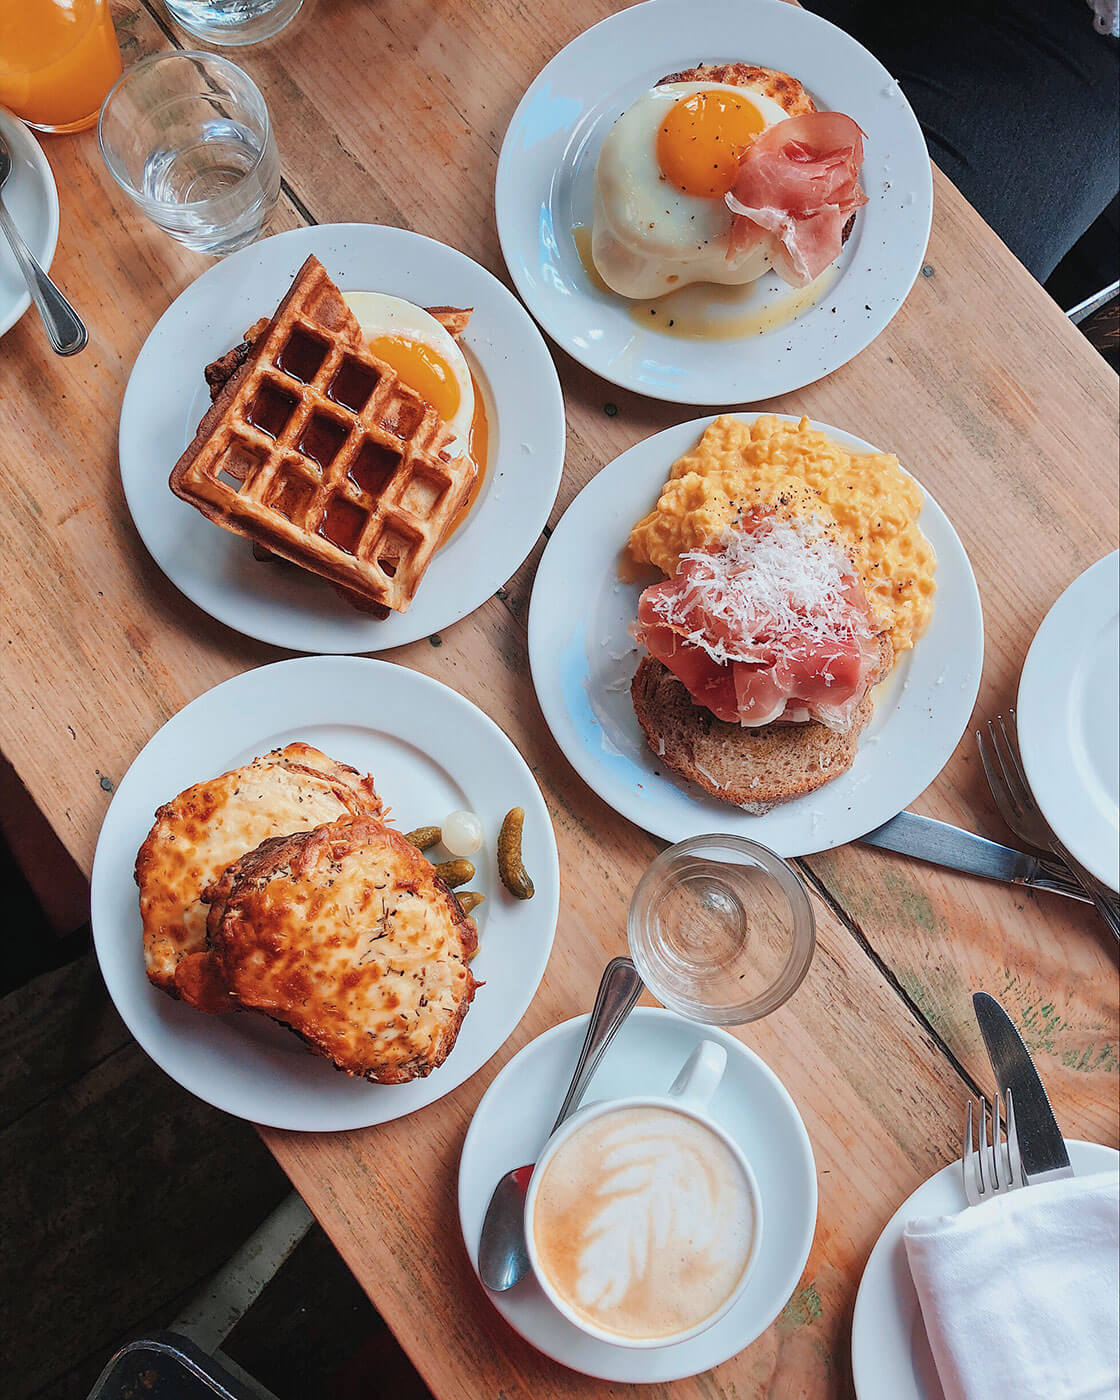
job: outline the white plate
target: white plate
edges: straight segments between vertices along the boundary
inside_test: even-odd
[[[929,237],[932,209],[932,173],[921,129],[900,90],[879,62],[842,30],[803,9],[767,0],[652,0],[610,16],[572,41],[544,68],[520,102],[504,138],[496,180],[497,225],[503,253],[517,289],[541,325],[574,358],[609,381],[655,398],[694,404],[754,402],[802,387],[846,363],[873,341],[897,312],[919,272]],[[703,342],[662,335],[635,324],[626,299],[595,289],[575,252],[571,229],[591,225],[594,173],[602,141],[618,116],[663,76],[698,63],[736,60],[777,68],[799,78],[820,106],[852,115],[866,134],[862,185],[869,198],[839,259],[839,275],[816,305],[780,328],[747,338]],[[769,273],[750,302],[750,309],[778,305],[790,290]]]
[[[56,248],[59,227],[59,208],[56,188],[51,168],[40,146],[26,125],[5,108],[0,107],[0,133],[8,147],[12,161],[12,170],[3,188],[4,205],[40,267],[48,271]],[[27,285],[6,239],[0,236],[0,336],[7,332],[31,305]]]
[[[927,493],[919,523],[937,553],[937,591],[931,624],[914,649],[904,654],[879,692],[874,717],[864,732],[852,770],[816,792],[755,817],[710,797],[657,763],[634,716],[628,687],[641,654],[629,634],[642,587],[619,582],[616,569],[632,523],[655,504],[673,461],[693,447],[712,418],[674,426],[636,445],[600,471],[570,506],[551,537],[536,575],[529,620],[530,659],[536,691],[549,728],[574,768],[604,800],[635,823],[671,842],[713,831],[745,835],[789,858],[829,849],[855,839],[897,814],[930,784],[945,765],[965,729],[975,701],[983,660],[983,627],[979,595],[968,558],[949,520]],[[871,453],[879,449],[828,425],[812,424],[855,453]],[[748,423],[758,415],[739,414]]]
[[[913,1219],[957,1213],[966,1207],[959,1161],[938,1171],[908,1198],[889,1221],[868,1258],[855,1304],[852,1326],[852,1363],[855,1387],[859,1400],[944,1400],[907,1261],[903,1239],[904,1226]],[[1067,1149],[1076,1174],[1085,1175],[1114,1169],[1120,1154],[1108,1146],[1067,1139]]]
[[[338,224],[296,229],[256,243],[212,266],[175,300],[153,329],[135,362],[122,405],[119,447],[123,489],[137,530],[156,562],[178,588],[213,617],[252,637],[294,650],[345,653],[385,650],[443,630],[478,607],[515,573],[541,534],[559,487],[565,444],[563,401],[555,369],[542,337],[514,296],[487,271],[458,251],[407,230],[376,225]],[[202,367],[237,343],[248,325],[275,309],[301,264],[313,252],[343,291],[374,290],[401,296],[422,305],[455,305],[475,308],[461,343],[486,396],[490,422],[490,459],[483,486],[469,517],[433,560],[408,611],[378,622],[342,602],[328,584],[304,571],[256,562],[247,541],[218,527],[171,493],[167,478],[210,402]]]
[[[1017,705],[1017,729],[1023,763],[1031,789],[1049,825],[1075,858],[1114,891],[1120,889],[1120,552],[1113,552],[1089,568],[1065,590],[1046,616],[1030,648],[1021,676]]]
[[[558,912],[559,874],[554,832],[538,787],[516,748],[487,716],[452,690],[406,667],[367,659],[315,656],[280,662],[241,674],[202,695],[169,720],[142,750],[117,788],[100,833],[92,876],[91,919],[97,955],[111,996],[134,1037],[163,1070],[197,1096],[229,1113],[274,1127],[296,1130],[344,1130],[396,1119],[434,1102],[472,1076],[513,1032],[535,993],[549,956]],[[487,896],[478,914],[481,947],[472,969],[485,985],[478,990],[450,1057],[427,1078],[399,1086],[374,1085],[344,1075],[310,1052],[287,1030],[253,1014],[207,1017],[150,986],[144,972],[134,861],[158,807],[188,786],[295,739],[303,739],[373,778],[401,831],[437,822],[454,809],[478,811],[487,837],[472,884]],[[531,902],[515,901],[500,885],[494,864],[494,843],[502,817],[515,804],[525,808],[525,860],[537,886]]]
[[[590,1338],[558,1313],[531,1276],[507,1292],[487,1295],[508,1323],[538,1350],[574,1370],[609,1381],[648,1382],[676,1380],[708,1370],[742,1351],[771,1324],[794,1290],[808,1257],[816,1223],[817,1187],[811,1144],[796,1106],[776,1075],[759,1057],[726,1032],[689,1022],[664,1009],[639,1007],[632,1012],[594,1075],[583,1102],[666,1090],[683,1062],[702,1038],[715,1040],[728,1048],[727,1072],[710,1106],[713,1116],[741,1147],[756,1174],[763,1206],[762,1240],[746,1292],[725,1317],[693,1340],[653,1350],[632,1350]],[[464,1142],[459,1171],[459,1214],[465,1242],[475,1273],[482,1222],[495,1183],[508,1170],[538,1158],[573,1071],[589,1018],[583,1015],[551,1028],[520,1051],[493,1081],[478,1106]]]

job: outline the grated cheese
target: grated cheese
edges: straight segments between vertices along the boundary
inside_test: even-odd
[[[851,590],[859,587],[850,560],[842,548],[828,537],[816,518],[783,520],[775,516],[754,520],[752,528],[725,531],[715,545],[683,554],[677,578],[688,581],[682,589],[655,594],[651,603],[658,619],[720,664],[732,662],[760,663],[759,646],[797,658],[830,642],[838,645],[874,636],[870,614],[852,603]],[[706,627],[689,630],[689,619],[698,608],[710,621]]]

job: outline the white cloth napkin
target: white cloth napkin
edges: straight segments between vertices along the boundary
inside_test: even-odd
[[[996,1198],[955,1215],[909,1222],[903,1235],[925,1326],[946,1400],[1118,1400],[1120,1381],[1120,1175],[1107,1173],[1038,1184]]]

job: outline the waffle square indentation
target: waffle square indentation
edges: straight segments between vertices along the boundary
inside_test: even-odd
[[[329,350],[328,345],[297,328],[288,338],[276,359],[276,367],[283,373],[305,384],[312,382],[320,370]]]
[[[265,378],[261,383],[247,413],[248,421],[263,432],[275,438],[279,437],[291,418],[297,406],[297,397]]]
[[[422,421],[425,410],[425,402],[411,395],[407,395],[398,388],[399,397],[386,410],[382,417],[382,424],[390,432],[404,440],[410,439]]]
[[[327,388],[327,396],[333,401],[355,413],[359,413],[364,409],[375,389],[380,377],[376,371],[360,362],[346,357]]]
[[[348,431],[346,425],[326,414],[315,412],[305,423],[296,446],[298,451],[315,462],[323,469],[327,469],[346,439]]]
[[[300,523],[305,519],[313,501],[316,489],[312,484],[297,476],[278,475],[271,484],[266,504],[291,522]]]
[[[359,490],[372,497],[380,496],[402,460],[402,455],[399,451],[367,438],[362,443],[349,468],[349,478]]]
[[[361,507],[340,496],[335,496],[329,503],[318,528],[319,534],[343,551],[354,555],[368,515]]]

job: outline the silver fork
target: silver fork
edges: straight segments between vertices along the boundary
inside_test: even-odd
[[[1048,825],[1029,788],[1019,753],[1013,708],[1006,721],[1001,714],[988,722],[988,744],[980,730],[976,731],[978,747],[990,790],[1003,820],[1024,841],[1040,849],[1049,850],[1062,861],[1090,898],[1098,912],[1116,936],[1120,939],[1120,905],[1115,897],[1071,855]]]
[[[962,1169],[965,1195],[969,1205],[974,1206],[990,1198],[1025,1186],[1015,1119],[1012,1090],[1006,1090],[1006,1142],[1000,1140],[1000,1100],[997,1092],[994,1109],[990,1108],[986,1097],[981,1096],[979,1146],[974,1145],[974,1106],[971,1098],[968,1103]],[[992,1129],[989,1143],[989,1121]]]

